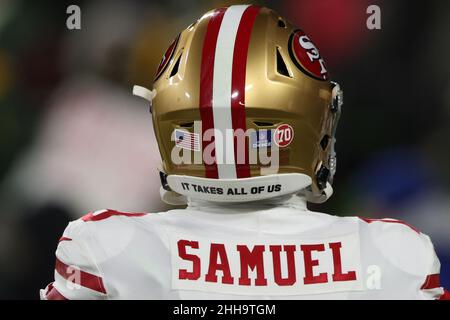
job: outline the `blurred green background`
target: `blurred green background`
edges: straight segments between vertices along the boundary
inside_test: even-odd
[[[159,198],[159,178],[156,169],[160,160],[146,103],[130,93],[134,83],[151,88],[154,72],[167,46],[178,33],[210,9],[240,2],[199,0],[132,1],[104,0],[82,1],[41,1],[0,0],[0,299],[38,299],[38,293],[53,277],[54,252],[58,239],[68,222],[96,209],[111,208],[127,211],[156,211],[169,209]],[[340,215],[353,215],[379,218],[388,217],[405,220],[431,236],[442,263],[441,282],[450,288],[450,60],[450,1],[284,0],[252,2],[274,9],[308,33],[324,57],[331,75],[344,88],[344,107],[337,135],[338,167],[334,185],[336,193],[326,204],[311,206],[312,209]],[[81,9],[81,30],[66,29],[67,7],[76,3]],[[381,30],[367,30],[367,6],[375,4],[381,8]]]

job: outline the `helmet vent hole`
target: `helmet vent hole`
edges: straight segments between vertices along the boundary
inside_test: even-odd
[[[254,121],[254,124],[259,127],[270,127],[274,126],[274,123],[270,122],[258,121]]]
[[[329,137],[330,139],[329,135],[325,135],[320,142],[320,144],[323,150],[324,150],[327,148],[329,141]]]
[[[283,18],[279,18],[278,21],[278,27],[282,28],[286,28],[286,23],[281,19]]]
[[[318,187],[322,190],[326,188],[326,184],[328,180],[330,172],[329,169],[322,165],[321,165],[320,169],[317,171],[316,176],[316,180]]]
[[[172,77],[177,74],[181,58],[181,54],[178,58],[171,71],[169,78]]]
[[[276,51],[277,59],[277,72],[281,75],[292,78],[281,54],[278,47],[277,47]]]
[[[194,22],[190,25],[189,26],[187,29],[190,31],[192,31],[193,27],[197,24],[198,20]]]
[[[192,128],[194,126],[194,122],[186,122],[184,123],[180,123],[178,126],[182,128]]]

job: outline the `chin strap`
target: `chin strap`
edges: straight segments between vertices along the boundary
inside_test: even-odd
[[[330,108],[334,116],[331,129],[331,146],[327,166],[322,165],[317,172],[315,177],[319,188],[321,192],[319,195],[313,193],[313,192],[310,186],[304,190],[308,202],[317,203],[323,203],[331,197],[333,193],[332,183],[336,172],[337,160],[335,148],[336,138],[336,130],[342,110],[343,100],[343,92],[338,83],[332,81],[332,96]]]
[[[320,195],[317,195],[312,192],[311,187],[306,188],[303,192],[305,195],[308,202],[320,204],[320,203],[324,203],[326,201],[331,197],[333,193],[333,189],[330,183],[326,181],[326,185],[324,189],[322,190]]]
[[[186,205],[188,202],[186,197],[175,192],[166,190],[162,187],[160,187],[160,195],[163,202],[170,205]]]
[[[331,111],[333,112],[334,116],[331,135],[332,139],[331,144],[331,149],[329,161],[330,175],[330,182],[333,183],[333,178],[336,172],[337,158],[335,149],[336,137],[336,130],[338,125],[342,110],[343,100],[343,92],[340,87],[338,83],[332,82],[333,87],[332,92],[332,96]]]
[[[157,92],[156,89],[150,90],[144,87],[136,85],[134,85],[133,88],[133,95],[134,95],[138,96],[150,102],[150,112],[152,112],[152,101],[156,96]]]
[[[161,182],[160,192],[160,196],[163,202],[170,205],[186,205],[188,202],[187,197],[171,190],[172,189],[168,186],[167,179],[167,174],[161,170],[160,169],[159,174]]]

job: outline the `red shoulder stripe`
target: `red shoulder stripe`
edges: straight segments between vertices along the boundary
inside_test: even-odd
[[[52,283],[48,285],[48,288],[46,293],[45,296],[47,300],[69,300],[63,296],[60,292],[53,287],[53,283]]]
[[[72,239],[67,237],[62,236],[59,240],[58,242],[67,241],[72,241]]]
[[[103,282],[102,278],[92,274],[85,272],[74,266],[67,265],[61,261],[57,257],[56,261],[55,268],[59,275],[60,275],[65,279],[71,282],[101,293],[106,294],[106,291]]]
[[[385,219],[372,219],[368,218],[358,217],[360,219],[366,222],[367,223],[377,222],[396,223],[401,224],[407,226],[413,230],[417,233],[420,234],[420,230],[419,230],[413,226],[405,222],[400,220],[389,219],[383,218]]]
[[[444,290],[444,294],[440,296],[441,297],[437,300],[449,300],[450,302],[450,292],[445,289]]]
[[[421,287],[421,290],[432,289],[434,289],[440,287],[440,275],[438,274],[432,274],[427,276],[424,283]]]
[[[146,213],[126,213],[108,209],[99,213],[91,212],[81,218],[83,221],[87,222],[94,221],[98,221],[106,219],[112,216],[119,216],[136,217],[140,217],[146,215]]]

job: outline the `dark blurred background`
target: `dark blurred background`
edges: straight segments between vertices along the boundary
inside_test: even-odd
[[[156,169],[160,160],[146,103],[130,93],[133,84],[151,87],[154,73],[164,51],[176,34],[210,9],[240,2],[196,0],[132,1],[100,0],[75,2],[42,0],[38,1],[0,0],[0,299],[38,299],[38,291],[53,279],[54,252],[58,239],[68,222],[96,209],[111,208],[127,211],[156,211],[169,209],[159,198],[159,180]],[[441,282],[450,288],[450,74],[450,1],[302,0],[277,1],[256,1],[252,3],[271,7],[307,32],[321,51],[332,76],[344,89],[344,108],[337,135],[338,169],[335,181],[335,194],[326,204],[310,208],[335,214],[365,216],[376,218],[390,217],[405,220],[431,236],[441,260]],[[367,30],[367,7],[373,3],[381,7],[381,30]],[[77,4],[81,9],[81,30],[67,30],[67,6]]]

